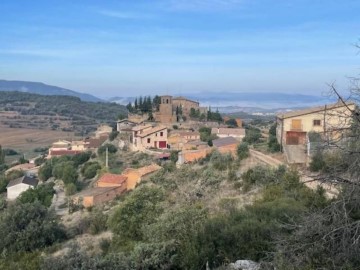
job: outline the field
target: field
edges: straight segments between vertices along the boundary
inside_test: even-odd
[[[38,153],[34,153],[34,149],[38,147],[46,147],[50,146],[53,142],[60,139],[70,140],[79,138],[75,137],[73,132],[67,132],[56,130],[37,129],[19,128],[11,128],[1,125],[0,126],[0,145],[4,148],[10,148],[15,150],[20,153],[25,154],[26,158],[30,158],[38,155]],[[10,158],[9,162],[12,158],[17,158],[17,155]]]

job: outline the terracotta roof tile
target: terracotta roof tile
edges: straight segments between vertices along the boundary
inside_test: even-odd
[[[126,182],[127,178],[126,176],[122,175],[113,174],[109,173],[105,173],[103,176],[102,175],[98,181],[99,182],[106,183],[117,184],[121,184],[125,182]]]

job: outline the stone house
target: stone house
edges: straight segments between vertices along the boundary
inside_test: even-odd
[[[338,103],[300,110],[283,113],[277,115],[277,127],[276,134],[278,142],[282,147],[285,145],[302,145],[306,144],[307,138],[307,134],[310,132],[316,132],[321,134],[326,139],[336,139],[343,135],[343,131],[350,128],[352,120],[352,114],[355,109],[355,104],[351,102],[344,104],[341,102],[336,102]]]
[[[131,168],[127,168],[123,173],[123,174],[127,179],[127,189],[130,190],[134,189],[136,186],[138,184],[143,180],[147,178],[147,177],[161,169],[162,169],[162,167],[156,164],[151,164],[151,165],[136,169]]]
[[[120,186],[104,187],[96,187],[82,191],[71,197],[74,204],[82,205],[85,207],[89,207],[102,204],[106,202],[110,201],[114,199],[118,196],[126,192],[126,184],[124,184]]]
[[[120,134],[121,133],[131,132],[133,127],[137,125],[137,123],[128,119],[117,120],[117,130]]]
[[[168,138],[168,145],[169,143],[171,149],[179,150],[183,149],[184,145],[188,142],[190,141],[199,140],[200,138],[200,133],[196,131],[173,131],[175,132],[171,132],[169,137]]]
[[[142,151],[146,149],[152,148],[159,149],[165,149],[169,146],[167,145],[168,131],[165,126],[159,126],[155,127],[144,125],[146,126],[137,126],[132,129],[132,134],[131,141],[133,149]]]
[[[10,200],[14,200],[23,192],[31,188],[35,188],[37,186],[38,182],[38,181],[35,177],[31,176],[24,176],[10,181],[7,186],[7,199]]]
[[[245,136],[245,129],[241,128],[225,128],[220,127],[216,128],[212,128],[211,133],[212,134],[213,134],[220,138],[232,137],[238,140],[238,141],[242,141]]]

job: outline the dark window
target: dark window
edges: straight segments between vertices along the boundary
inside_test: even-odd
[[[151,143],[149,142],[151,141],[149,137],[147,140],[147,143]]]
[[[163,136],[163,132],[160,132],[160,136]]]
[[[316,126],[321,126],[321,120],[313,120],[313,125]]]
[[[168,98],[166,101],[167,105],[169,102]]]

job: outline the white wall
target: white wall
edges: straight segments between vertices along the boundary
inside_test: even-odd
[[[22,183],[19,184],[8,188],[7,189],[7,199],[10,200],[14,200],[23,192],[29,189],[29,188],[33,188],[35,187]]]

